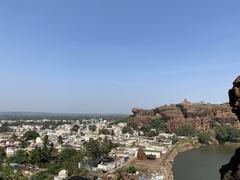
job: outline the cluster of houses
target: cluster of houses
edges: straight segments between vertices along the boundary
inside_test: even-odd
[[[112,150],[108,156],[113,157],[112,161],[103,162],[98,164],[96,168],[105,172],[112,171],[119,167],[121,167],[128,161],[132,159],[136,158],[140,160],[152,160],[160,158],[164,154],[165,154],[172,145],[172,134],[162,133],[155,137],[147,137],[141,136],[141,132],[133,131],[132,135],[128,133],[124,134],[122,132],[122,128],[128,125],[124,123],[120,123],[116,125],[109,125],[109,122],[103,119],[90,119],[92,120],[78,121],[73,121],[73,123],[62,123],[54,129],[47,128],[43,129],[41,125],[31,125],[11,126],[11,121],[3,121],[8,123],[10,128],[14,131],[11,132],[1,133],[0,140],[0,146],[4,147],[8,157],[13,156],[18,149],[20,149],[20,142],[11,138],[14,132],[17,137],[21,137],[26,132],[30,130],[34,130],[40,134],[40,136],[34,140],[30,140],[28,145],[24,150],[30,151],[36,147],[36,146],[41,147],[43,144],[43,137],[47,135],[49,139],[60,152],[65,144],[76,149],[79,149],[83,147],[83,143],[92,139],[102,139],[106,138],[111,139],[113,143],[121,144],[121,146]],[[107,134],[100,134],[101,129],[105,129],[113,133]],[[96,130],[94,132],[89,126],[96,126]],[[62,144],[59,144],[59,139],[60,135],[62,138]],[[77,130],[71,130],[77,125]],[[17,164],[13,164],[13,167],[17,167]],[[28,165],[23,167],[27,170]]]

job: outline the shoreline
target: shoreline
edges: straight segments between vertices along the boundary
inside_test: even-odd
[[[201,145],[197,142],[191,142],[193,143],[188,142],[190,143],[185,143],[177,144],[168,151],[163,157],[161,165],[161,173],[163,174],[164,178],[164,180],[174,180],[173,169],[173,164],[176,156],[181,153],[192,149],[199,148],[206,145]],[[236,146],[240,145],[240,143],[238,142],[227,142],[222,146]],[[215,145],[219,145],[217,142]]]
[[[164,177],[164,180],[174,180],[173,169],[173,163],[176,156],[180,153],[196,148],[198,148],[197,144],[193,143],[187,143],[177,144],[166,153],[163,158],[161,166],[162,166],[162,173]]]

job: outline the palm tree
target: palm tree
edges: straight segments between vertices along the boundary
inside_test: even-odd
[[[58,137],[58,144],[61,145],[63,144],[63,139],[61,135],[59,136]]]

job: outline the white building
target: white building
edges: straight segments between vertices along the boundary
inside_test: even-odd
[[[13,156],[15,152],[13,148],[9,147],[6,148],[6,153],[7,157],[9,157]]]

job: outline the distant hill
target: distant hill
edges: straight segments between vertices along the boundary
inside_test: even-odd
[[[0,120],[15,120],[24,119],[22,120],[28,119],[39,120],[43,119],[62,120],[75,120],[89,118],[120,118],[125,117],[128,115],[120,114],[101,114],[75,113],[55,113],[37,112],[0,112]]]

